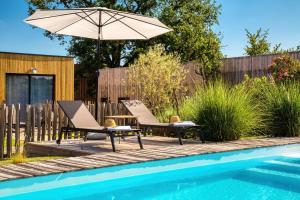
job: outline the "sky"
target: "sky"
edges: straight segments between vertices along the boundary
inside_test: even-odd
[[[281,43],[284,50],[285,49],[294,48],[300,45],[300,0],[217,0],[217,3],[222,4],[221,13],[219,20],[219,25],[215,27],[216,32],[221,32],[223,37],[222,40],[222,52],[229,57],[237,56],[241,56],[245,54],[244,49],[247,43],[245,28],[251,32],[255,32],[260,28],[267,30],[269,30],[269,40],[272,45]]]
[[[25,0],[0,0],[0,51],[10,52],[29,53],[39,54],[54,55],[67,55],[66,46],[61,46],[57,40],[51,40],[43,35],[43,30],[36,28],[34,29],[29,25],[23,22],[24,19],[28,17],[28,6]]]
[[[247,42],[245,28],[251,32],[255,32],[260,27],[269,31],[269,41],[273,44],[281,43],[284,49],[292,48],[300,45],[300,0],[215,0],[222,6],[219,18],[219,25],[214,26],[214,31],[222,33],[222,53],[228,57],[244,56],[244,48]],[[25,0],[0,0],[0,51],[43,54],[54,55],[67,55],[66,46],[61,46],[57,40],[51,40],[43,36],[43,30],[36,28],[34,29],[22,21],[27,17],[27,4]]]

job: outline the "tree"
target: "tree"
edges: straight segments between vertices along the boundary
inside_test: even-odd
[[[245,49],[246,55],[253,56],[262,55],[266,54],[270,52],[270,48],[271,44],[267,41],[268,35],[268,30],[263,31],[262,28],[258,29],[255,34],[250,32],[246,29],[246,35],[248,39],[248,44]]]
[[[126,84],[134,86],[129,88],[128,95],[132,96],[136,96],[138,94],[140,100],[141,100],[151,109],[153,113],[157,115],[161,115],[166,108],[173,106],[177,109],[179,99],[184,96],[185,90],[184,82],[186,75],[187,71],[183,67],[180,62],[180,58],[176,55],[171,53],[167,54],[163,46],[161,45],[157,45],[150,48],[148,52],[144,54],[140,54],[139,58],[132,64],[128,68],[126,71]]]
[[[155,16],[175,31],[147,41],[103,41],[101,44],[101,58],[102,67],[117,67],[121,65],[127,66],[137,58],[140,53],[144,53],[147,47],[161,43],[166,47],[166,51],[172,53],[177,52],[183,62],[195,60],[199,62],[202,67],[201,71],[203,75],[208,76],[215,73],[219,69],[220,59],[222,55],[220,51],[220,40],[219,35],[214,33],[212,28],[218,21],[218,17],[220,13],[220,6],[213,0],[115,0],[27,0],[29,7],[29,14],[31,14],[37,9],[73,8],[76,7],[91,7],[100,6],[145,15]],[[90,67],[82,73],[92,76],[98,67],[96,57],[96,40],[73,37],[69,40],[63,36],[53,35],[46,31],[44,35],[52,39],[57,38],[64,44],[68,43],[68,50],[69,54],[75,56],[76,60],[83,65]],[[91,77],[90,85],[95,88],[95,80]]]
[[[246,35],[248,40],[248,44],[245,48],[246,55],[253,56],[263,55],[273,53],[281,53],[284,51],[281,47],[281,44],[275,44],[272,49],[271,46],[271,44],[268,40],[269,31],[268,30],[264,30],[261,28],[257,30],[256,33],[253,33],[249,32],[246,28]]]

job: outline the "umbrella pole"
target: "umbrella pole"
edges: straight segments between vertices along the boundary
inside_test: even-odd
[[[97,78],[96,95],[95,112],[96,113],[95,116],[96,121],[99,121],[99,117],[98,114],[99,116],[98,110],[99,112],[99,104],[98,100],[99,96],[99,81],[101,64],[100,57],[100,44],[101,40],[100,36],[101,32],[101,10],[98,10],[99,14],[99,20],[98,29],[98,33],[97,50],[97,64],[98,68],[96,72]]]
[[[100,69],[100,63],[101,65],[100,58],[100,38],[98,38],[97,47],[97,63],[98,69],[96,71],[97,79],[96,94],[95,110],[95,117],[96,121],[98,121],[99,113],[98,114],[99,109],[98,104],[99,104],[98,100],[99,96],[99,85]]]

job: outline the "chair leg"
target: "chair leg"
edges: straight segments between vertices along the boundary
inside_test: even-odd
[[[199,135],[199,139],[200,139],[202,143],[205,143],[205,139],[203,133],[202,135],[201,130],[198,130]]]
[[[138,131],[137,137],[140,147],[140,149],[143,149],[143,146],[140,133]]]
[[[84,134],[83,139],[85,143],[87,140],[87,136],[88,132],[86,131],[84,131]]]
[[[62,135],[64,131],[64,127],[62,127],[59,133],[58,140],[57,138],[56,142],[59,146],[60,143],[61,145]]]
[[[115,133],[111,132],[109,134],[111,141],[112,148],[113,152],[116,152],[115,144],[114,139],[114,134]]]
[[[179,142],[180,145],[183,145],[181,133],[181,130],[178,128],[176,128],[176,132]]]

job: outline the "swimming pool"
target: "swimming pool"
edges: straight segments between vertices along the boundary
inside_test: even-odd
[[[220,199],[224,200],[241,199],[265,199],[290,199],[288,200],[300,199],[300,145],[287,145],[276,147],[253,149],[203,155],[157,161],[133,164],[88,170],[23,179],[8,181],[0,183],[0,199],[11,199],[16,200],[24,199],[36,200],[34,199],[45,200],[49,199],[62,200],[96,200],[143,199],[173,199]]]

